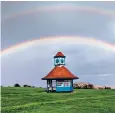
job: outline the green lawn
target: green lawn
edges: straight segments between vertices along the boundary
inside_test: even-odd
[[[115,113],[115,90],[109,90],[111,89],[105,90],[99,90],[83,89],[78,89],[73,91],[75,92],[71,93],[48,93],[44,92],[44,89],[40,88],[20,88],[6,87],[2,87],[1,90],[2,94],[1,99],[1,107],[2,113]]]

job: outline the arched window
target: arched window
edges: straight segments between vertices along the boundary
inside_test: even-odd
[[[62,58],[61,61],[62,65],[64,62],[64,60]]]
[[[56,59],[56,63],[59,63],[59,59]]]

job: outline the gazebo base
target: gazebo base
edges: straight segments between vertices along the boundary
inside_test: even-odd
[[[69,90],[59,90],[53,89],[55,90],[48,89],[44,90],[48,93],[51,92],[57,92],[58,93],[63,92],[64,93],[69,92],[73,92],[73,89]]]
[[[47,93],[69,93],[74,91],[59,91],[53,90],[54,91],[49,90],[51,91],[46,90]]]

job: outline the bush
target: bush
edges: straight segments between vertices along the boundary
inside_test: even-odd
[[[23,87],[27,87],[29,86],[25,84],[24,86],[23,84]]]
[[[111,87],[107,87],[106,85],[105,89],[111,89]]]
[[[23,87],[32,87],[29,85],[25,85],[27,84],[23,85]]]
[[[19,87],[21,86],[17,83],[13,86],[15,87]]]
[[[78,89],[93,89],[94,88],[93,84],[88,83],[78,82],[79,83],[74,83],[73,86],[73,88]]]

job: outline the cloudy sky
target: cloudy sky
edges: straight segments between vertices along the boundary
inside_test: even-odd
[[[27,41],[32,40],[39,39],[43,37],[49,38],[50,37],[56,38],[63,37],[69,37],[69,44],[67,40],[62,38],[58,39],[61,41],[53,40],[54,41],[49,40],[37,41],[40,42],[32,45],[33,46],[27,45],[23,46],[21,50],[17,50],[21,48],[19,45],[18,49],[15,49],[15,52],[10,52],[5,56],[3,52],[2,57],[2,63],[1,67],[2,71],[2,85],[12,85],[18,83],[22,85],[26,84],[38,86],[45,86],[47,82],[40,79],[49,73],[54,66],[53,60],[53,56],[59,51],[63,52],[66,57],[66,66],[73,74],[78,76],[80,79],[75,81],[89,82],[94,84],[103,85],[108,85],[115,86],[115,2],[1,2],[1,43],[2,51],[14,45],[18,45],[19,43],[23,43]],[[98,39],[106,45],[102,48],[101,44],[96,43]],[[71,39],[74,37],[79,37],[76,43]],[[107,50],[108,44],[112,46],[111,50]],[[90,42],[94,38],[95,43]],[[86,36],[88,39],[87,44],[85,38]]]

